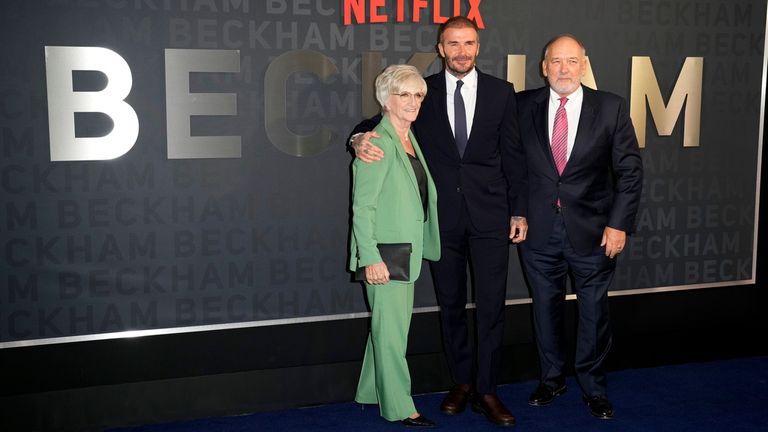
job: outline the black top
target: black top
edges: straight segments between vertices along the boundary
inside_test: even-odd
[[[417,182],[419,190],[423,208],[425,222],[427,218],[427,179],[426,172],[420,160],[416,157],[408,154]]]

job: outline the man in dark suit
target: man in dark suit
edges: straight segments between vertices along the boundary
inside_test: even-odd
[[[627,234],[633,227],[641,196],[643,169],[637,141],[624,99],[613,94],[581,87],[581,78],[586,71],[586,54],[582,43],[570,35],[562,35],[548,42],[542,67],[550,86],[517,94],[521,140],[525,150],[528,172],[528,236],[520,251],[533,299],[534,323],[541,370],[540,384],[530,397],[529,404],[535,406],[547,405],[565,391],[563,332],[566,280],[571,275],[579,311],[575,371],[586,402],[593,416],[604,419],[613,417],[613,408],[606,394],[605,358],[612,342],[608,318],[607,291],[613,279],[616,257],[625,246]]]
[[[517,244],[526,237],[525,169],[516,116],[517,110],[514,88],[510,83],[483,73],[475,69],[475,59],[479,52],[479,38],[476,24],[463,17],[454,17],[441,25],[437,47],[445,65],[444,71],[426,78],[428,92],[413,127],[437,188],[442,259],[431,265],[439,305],[444,346],[454,385],[442,403],[441,410],[448,415],[462,412],[471,398],[473,410],[484,414],[493,423],[507,426],[514,425],[515,419],[495,394],[500,365],[507,272],[510,239]],[[466,305],[467,301],[467,263],[471,265],[476,310],[477,356],[468,333]],[[381,151],[370,145],[370,133],[352,136],[351,144],[359,159],[374,162]],[[377,117],[359,124],[353,134],[371,130],[378,121]]]

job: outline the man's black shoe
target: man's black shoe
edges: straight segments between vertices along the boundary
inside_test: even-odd
[[[595,417],[601,419],[609,419],[613,417],[614,413],[613,408],[611,403],[606,396],[583,396],[583,400],[587,405],[590,410],[591,414]]]
[[[554,387],[541,383],[535,391],[530,395],[528,404],[532,406],[544,406],[549,404],[558,396],[566,392],[567,388],[565,384]]]

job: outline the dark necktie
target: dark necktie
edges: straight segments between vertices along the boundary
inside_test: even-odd
[[[460,157],[463,157],[467,144],[467,135],[466,114],[464,101],[460,90],[464,82],[458,79],[454,95],[454,118],[455,140]]]

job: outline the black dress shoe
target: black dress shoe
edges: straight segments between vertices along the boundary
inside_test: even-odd
[[[472,387],[468,384],[455,384],[442,401],[440,408],[441,412],[448,415],[453,415],[458,414],[464,411],[467,403],[473,394]]]
[[[419,417],[413,418],[406,418],[400,421],[404,425],[407,427],[434,427],[435,423],[422,415],[417,416]]]
[[[516,419],[495,394],[477,394],[472,403],[472,411],[482,414],[491,422],[501,426],[514,426]]]
[[[528,404],[532,406],[544,406],[549,404],[558,396],[566,392],[567,388],[565,384],[554,387],[541,383],[533,393],[529,396]]]
[[[614,414],[612,405],[606,396],[598,395],[600,396],[588,396],[584,395],[583,398],[593,416],[600,419],[608,419],[612,418]]]

